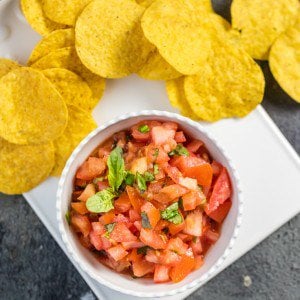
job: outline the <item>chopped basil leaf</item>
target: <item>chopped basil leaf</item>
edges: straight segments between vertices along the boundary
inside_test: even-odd
[[[153,174],[156,175],[159,173],[159,168],[157,164],[154,164],[153,169]]]
[[[133,186],[132,185],[134,184],[135,176],[135,175],[129,172],[128,171],[125,179],[126,186],[127,185]]]
[[[146,182],[150,182],[155,180],[155,176],[151,173],[147,171],[144,173],[144,178]]]
[[[96,184],[100,181],[104,181],[105,178],[106,180],[105,176],[101,176],[103,177],[94,178],[93,181],[93,183]]]
[[[192,240],[194,244],[195,243],[197,242],[197,237],[195,235]]]
[[[115,226],[116,223],[114,222],[115,223],[110,223],[105,225],[105,229],[106,229],[108,234],[110,234],[113,230]]]
[[[70,225],[71,221],[70,211],[67,211],[65,215],[66,220],[69,225]]]
[[[151,229],[152,227],[150,223],[149,219],[146,213],[147,212],[141,212],[142,224],[142,226],[143,228],[147,228]]]
[[[166,210],[161,211],[161,215],[162,219],[164,219],[175,224],[179,224],[183,222],[183,220],[181,214],[179,213],[178,206],[178,202],[176,202],[174,203],[165,209]]]
[[[146,182],[144,177],[138,172],[136,174],[136,182],[140,191],[143,192],[145,192],[147,188]]]
[[[170,152],[167,154],[170,156],[178,155],[179,156],[189,156],[189,152],[188,151],[182,144],[178,144],[175,149],[174,149]]]
[[[143,133],[147,133],[151,130],[150,129],[148,125],[141,125],[141,127],[140,125],[138,129],[139,131],[139,132]]]
[[[157,158],[159,154],[159,150],[160,149],[156,148],[154,150],[153,156]]]
[[[113,204],[113,200],[115,197],[115,195],[110,187],[97,193],[88,199],[86,203],[86,206],[89,211],[95,213],[100,213],[107,212],[114,208]]]
[[[108,179],[110,186],[114,192],[117,192],[123,181],[126,175],[125,168],[124,160],[122,156],[123,152],[121,147],[116,147],[110,154],[107,162],[108,168]]]
[[[141,247],[137,249],[137,254],[147,255],[145,254],[147,254],[147,250],[152,248],[148,247],[150,246],[144,246],[142,247]]]

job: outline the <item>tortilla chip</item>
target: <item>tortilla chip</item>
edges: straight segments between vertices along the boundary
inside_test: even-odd
[[[20,67],[21,67],[17,62],[7,59],[4,58],[0,58],[0,78],[7,74],[8,73],[12,70],[16,69]]]

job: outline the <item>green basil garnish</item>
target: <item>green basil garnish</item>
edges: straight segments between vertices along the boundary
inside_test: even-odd
[[[97,193],[88,199],[86,203],[86,206],[89,211],[95,213],[102,213],[107,212],[114,208],[113,203],[113,199],[115,198],[115,194],[110,187]]]

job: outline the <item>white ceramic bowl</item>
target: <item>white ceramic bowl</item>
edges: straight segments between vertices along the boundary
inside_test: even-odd
[[[189,289],[206,280],[214,274],[228,255],[235,241],[241,223],[242,209],[242,195],[238,175],[230,160],[224,150],[214,138],[199,124],[189,119],[173,113],[152,110],[154,111],[144,111],[137,113],[130,113],[116,118],[98,128],[86,137],[74,151],[67,163],[60,180],[57,195],[57,217],[62,238],[70,254],[83,270],[87,272],[93,279],[106,286],[120,292],[140,297],[160,297],[177,294]],[[78,168],[95,148],[114,133],[130,127],[138,122],[147,119],[177,122],[183,130],[187,132],[190,136],[203,140],[211,154],[215,159],[227,167],[231,178],[233,191],[232,200],[233,204],[229,213],[223,224],[220,237],[216,244],[212,246],[206,256],[204,265],[199,269],[193,272],[182,281],[176,284],[172,283],[156,284],[150,279],[137,279],[133,280],[130,275],[123,275],[111,270],[100,263],[96,259],[91,253],[80,244],[77,237],[66,222],[65,215],[69,208],[73,185],[73,179]]]

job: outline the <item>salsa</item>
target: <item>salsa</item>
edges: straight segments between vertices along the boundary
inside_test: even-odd
[[[219,238],[221,226],[231,207],[231,188],[230,179],[226,168],[212,158],[203,141],[189,137],[175,122],[161,122],[153,120],[140,122],[129,129],[117,133],[100,145],[78,169],[75,178],[70,211],[66,217],[77,234],[82,245],[94,253],[99,262],[118,272],[128,273],[134,277],[150,277],[157,283],[172,281],[177,282],[182,280],[191,272],[201,267],[204,261],[206,252]]]

